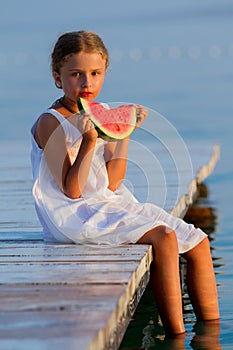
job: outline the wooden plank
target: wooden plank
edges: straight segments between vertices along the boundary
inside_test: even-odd
[[[0,248],[0,263],[8,263],[43,262],[107,262],[139,262],[143,252],[146,254],[148,250],[147,246],[130,245],[122,247],[111,247],[111,255],[109,252],[109,248],[94,248],[75,245],[36,245],[21,246],[17,245],[7,246],[5,245]]]
[[[66,255],[67,253],[70,255],[84,255],[82,254],[98,256],[111,255],[119,255],[123,258],[145,253],[149,250],[146,245],[138,245],[132,244],[116,246],[111,247],[109,246],[86,245],[64,244],[45,244],[43,241],[38,243],[34,243],[32,242],[28,243],[25,239],[19,246],[17,242],[12,244],[8,241],[5,246],[0,245],[0,256],[5,255],[10,256],[13,254],[12,251],[13,248],[18,249],[18,255]]]
[[[57,285],[51,283],[38,285],[26,284],[18,285],[20,284],[1,285],[0,292],[1,299],[5,302],[0,304],[0,312],[39,311],[57,311],[68,310],[72,311],[79,310],[85,310],[88,304],[93,305],[88,309],[90,309],[94,306],[97,308],[108,308],[109,300],[113,303],[119,298],[122,292],[122,284],[100,284],[96,284],[94,289],[93,287],[87,284],[60,284],[58,289]],[[127,288],[126,283],[123,288]]]
[[[67,349],[71,350],[82,349],[94,350],[109,349],[118,349],[112,341],[107,347],[103,347],[103,344],[108,344],[112,336],[110,325],[108,321],[110,313],[99,310],[92,309],[91,313],[70,311],[54,312],[31,312],[9,313],[1,314],[5,323],[2,323],[0,340],[2,349],[19,350],[27,350],[36,349],[41,350],[48,349],[52,349],[56,346],[56,350],[62,350]],[[106,333],[102,332],[107,323]]]
[[[220,146],[216,144],[216,145],[213,146],[213,151],[212,155],[209,160],[204,163],[203,164],[198,170],[197,175],[197,180],[199,184],[203,182],[213,171],[220,157]]]
[[[57,262],[53,263],[40,263],[39,264],[33,263],[18,263],[14,265],[12,264],[7,265],[1,263],[0,268],[1,280],[0,284],[12,284],[10,283],[24,284],[28,283],[35,284],[60,284],[105,283],[127,283],[131,275],[131,268],[125,263],[110,264],[90,263],[86,264],[86,265],[78,263],[61,263]],[[129,265],[136,269],[138,263],[130,263]]]
[[[0,248],[1,259],[5,258],[5,262],[0,264],[1,283],[0,292],[0,299],[6,301],[0,307],[0,334],[1,344],[12,349],[26,349],[36,342],[41,350],[56,343],[57,336],[61,340],[57,345],[59,349],[70,343],[70,349],[80,348],[87,349],[103,349],[108,348],[117,349],[126,329],[130,319],[148,282],[149,276],[149,268],[152,258],[152,247],[131,245],[121,247],[107,248],[85,247],[85,255],[83,251],[84,246],[68,245],[54,245],[28,244],[24,241],[24,246],[17,249],[17,245],[10,245]],[[10,259],[16,255],[18,259],[24,257],[30,260],[23,262],[14,262]],[[79,263],[65,261],[69,256],[78,257]],[[32,257],[36,257],[44,262],[30,261]],[[46,260],[50,258],[54,259],[53,263]],[[15,340],[20,338],[20,344]]]
[[[116,264],[103,262],[96,264],[92,263],[74,264],[57,262],[56,264],[42,263],[1,264],[2,272],[1,282],[5,284],[0,290],[0,298],[6,302],[0,308],[0,335],[1,343],[12,348],[23,349],[27,348],[28,339],[39,344],[43,348],[51,346],[58,334],[61,339],[61,344],[67,343],[67,337],[73,338],[74,349],[85,345],[84,349],[117,349],[132,315],[149,279],[149,268],[152,258],[152,251],[150,246],[143,246],[145,256],[138,262]],[[93,283],[94,292],[91,288],[89,283]],[[27,333],[26,342],[20,340],[24,338]],[[20,339],[19,345],[13,339]],[[45,329],[41,334],[38,330]],[[72,320],[70,314],[70,308],[72,312]],[[123,266],[126,272],[122,272]],[[140,247],[135,246],[138,251]],[[57,310],[55,315],[53,309]],[[145,273],[145,266],[148,272]],[[75,248],[68,245],[66,247]],[[14,299],[14,305],[11,304]],[[18,316],[20,310],[20,319]],[[117,275],[116,280],[113,278]],[[111,281],[116,284],[112,285]]]
[[[44,262],[38,262],[34,261],[29,263],[28,261],[24,262],[19,260],[15,263],[2,262],[0,265],[0,273],[1,277],[0,284],[8,284],[12,283],[16,284],[28,283],[39,284],[43,284],[47,283],[51,284],[55,283],[59,284],[92,283],[116,283],[117,281],[120,283],[125,283],[130,280],[129,276],[132,275],[132,278],[136,278],[135,283],[138,283],[142,277],[144,272],[148,270],[152,259],[151,247],[145,246],[149,249],[143,253],[137,260],[135,257],[134,261],[125,261],[123,260],[115,262],[105,260],[96,262],[91,261],[74,262],[66,261],[61,261],[59,257],[52,262],[48,261]],[[137,275],[133,276],[134,272]]]
[[[213,171],[219,159],[220,155],[220,149],[219,145],[214,145],[212,148],[208,147],[208,149],[204,151],[199,148],[199,151],[195,153],[196,157],[198,152],[198,157],[199,163],[193,159],[194,169],[195,170],[194,177],[190,182],[187,193],[182,195],[179,199],[176,205],[171,211],[171,214],[178,217],[183,217],[187,211],[189,207],[195,200],[198,194],[198,185],[204,181]]]
[[[103,328],[107,322],[107,317],[109,313],[98,310],[92,310],[91,315],[85,312],[72,312],[68,311],[56,312],[43,312],[39,311],[27,312],[12,312],[2,313],[1,316],[4,323],[1,321],[0,341],[2,349],[21,350],[36,348],[41,350],[54,348],[52,347],[56,345],[56,349],[67,349],[71,350],[76,349],[87,349],[91,350],[98,349],[104,349],[103,344],[105,339],[103,334],[98,334],[99,330]]]
[[[104,304],[95,302],[82,303],[79,305],[70,304],[76,308],[62,310],[62,306],[55,311],[51,310],[39,310],[12,312],[0,312],[1,321],[0,326],[0,341],[2,346],[7,344],[11,346],[11,350],[16,349],[25,349],[26,345],[31,346],[39,342],[41,349],[49,348],[53,344],[57,337],[61,340],[58,345],[61,350],[65,343],[67,347],[71,339],[73,345],[68,349],[117,349],[119,345],[119,341],[122,337],[126,329],[126,327],[135,309],[136,301],[138,301],[141,295],[139,294],[130,299],[127,293],[123,293],[121,288],[120,299],[116,294],[112,294],[113,298],[111,302],[108,300],[109,296],[105,298]],[[79,295],[75,298],[79,301]],[[42,299],[46,298],[41,294]],[[126,312],[122,312],[125,308]]]
[[[21,229],[21,232],[10,231],[0,232],[0,248],[6,244],[7,245],[17,244],[22,244],[26,242],[27,246],[29,244],[43,244],[44,246],[43,235],[40,227],[40,232],[33,232],[32,227],[30,232],[23,232]]]

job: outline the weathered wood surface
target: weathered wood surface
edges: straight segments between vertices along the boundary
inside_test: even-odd
[[[28,145],[16,145],[8,143],[0,148],[1,161],[0,168],[0,193],[1,197],[0,208],[0,331],[0,348],[6,350],[34,349],[39,350],[55,348],[59,350],[65,348],[70,350],[74,349],[89,350],[114,349],[118,348],[130,319],[149,280],[149,269],[152,258],[152,250],[150,246],[137,245],[109,248],[68,245],[51,245],[43,243],[39,224],[34,211],[31,193],[31,175],[28,154]],[[137,174],[135,183],[132,175],[135,175],[135,159],[129,167],[127,180],[140,200],[149,200],[178,216],[182,217],[197,194],[198,186],[213,170],[219,156],[219,147],[191,145],[190,151],[193,163],[191,169],[182,164],[182,152],[176,161],[175,167],[169,162],[163,149],[156,150],[159,161],[154,163],[137,151],[137,157],[143,161],[136,164],[139,169],[145,168],[149,169],[143,179]],[[163,170],[161,174],[161,163]]]
[[[56,345],[57,349],[63,349],[65,345],[69,349],[92,349],[117,348],[115,333],[122,336],[148,281],[149,275],[144,272],[148,271],[151,260],[151,252],[145,245],[143,254],[141,247],[132,247],[112,248],[110,253],[104,248],[95,249],[76,246],[33,246],[19,248],[15,245],[1,249],[0,268],[1,274],[0,298],[5,301],[0,306],[0,344],[11,349],[27,349],[36,343],[39,349],[46,349],[50,346]]]
[[[82,247],[70,245],[44,246],[40,244],[26,246],[24,240],[22,246],[13,244],[9,245],[5,244],[0,250],[0,298],[2,302],[0,308],[0,343],[3,349],[31,349],[33,343],[33,349],[46,349],[54,345],[58,349],[64,349],[64,345],[69,349],[117,349],[132,315],[148,282],[149,276],[149,268],[152,258],[151,246],[133,246],[115,247],[110,249]]]

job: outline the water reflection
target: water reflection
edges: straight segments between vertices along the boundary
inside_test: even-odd
[[[148,286],[140,302],[128,328],[121,345],[120,350],[134,350],[138,349],[151,350],[158,350],[162,349],[175,350],[199,349],[212,350],[218,350],[222,349],[220,343],[220,321],[201,322],[197,323],[187,291],[186,286],[186,262],[181,257],[180,262],[180,267],[184,316],[184,320],[187,331],[186,335],[173,339],[166,338],[152,293],[150,287]],[[196,227],[200,227],[203,231],[207,233],[211,244],[211,250],[215,272],[217,275],[219,268],[223,266],[222,260],[213,244],[216,239],[217,228],[218,222],[217,209],[213,207],[208,199],[208,188],[205,184],[201,184],[199,188],[199,195],[193,207],[189,209],[184,219],[189,223],[193,223]]]
[[[187,212],[184,218],[186,222],[194,224],[196,227],[200,227],[204,232],[208,234],[210,241],[215,241],[215,234],[218,229],[217,224],[218,226],[218,217],[216,213],[216,208],[213,207],[208,199],[209,193],[207,185],[203,183],[198,186],[199,193],[195,203]]]
[[[192,349],[218,350],[222,349],[220,343],[220,321],[210,321],[208,322],[200,322],[195,325],[193,331],[194,329],[195,334],[191,342]]]

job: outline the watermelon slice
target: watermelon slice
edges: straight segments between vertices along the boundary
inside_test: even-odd
[[[127,137],[134,131],[136,123],[137,118],[135,105],[124,105],[114,108],[105,107],[104,105],[96,102],[90,102],[80,97],[77,102],[80,113],[84,112],[89,114],[92,121],[98,133],[99,137],[107,141],[114,141],[123,139]]]

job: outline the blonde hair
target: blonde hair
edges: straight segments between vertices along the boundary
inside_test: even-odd
[[[53,51],[51,55],[51,64],[52,72],[60,73],[60,69],[67,60],[71,55],[79,53],[83,51],[87,53],[99,53],[106,62],[106,69],[109,65],[109,53],[102,40],[96,33],[90,31],[86,31],[82,30],[83,31],[77,31],[65,33],[59,37],[54,47]]]

